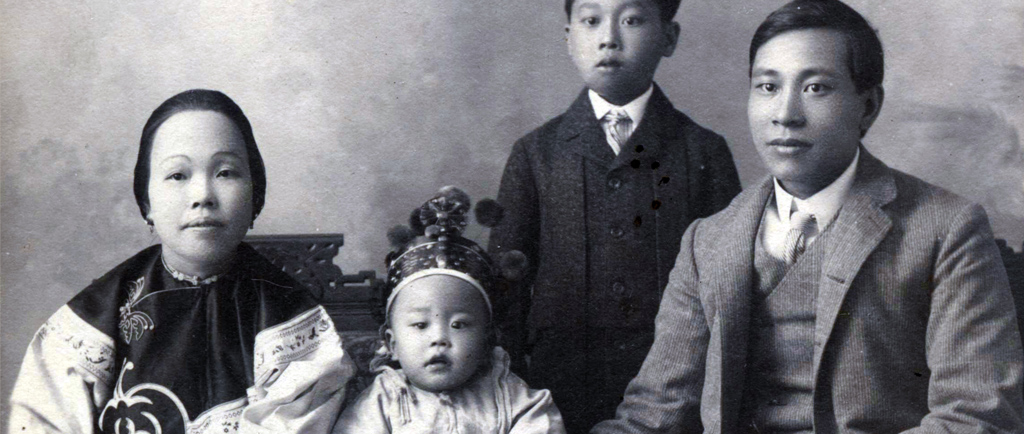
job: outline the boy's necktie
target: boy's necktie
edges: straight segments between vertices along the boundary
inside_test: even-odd
[[[799,257],[805,250],[810,239],[816,235],[817,229],[817,224],[816,219],[812,214],[802,211],[797,210],[792,213],[790,219],[790,229],[787,234],[785,242],[784,258],[787,266],[794,264]]]
[[[628,140],[632,129],[632,120],[624,110],[618,109],[611,109],[602,119],[602,124],[608,137],[611,137],[609,144],[617,156]]]

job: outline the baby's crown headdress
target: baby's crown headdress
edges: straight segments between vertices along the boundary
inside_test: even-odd
[[[410,226],[397,226],[388,231],[388,236],[394,250],[387,255],[388,276],[385,288],[386,303],[383,309],[387,315],[396,296],[411,282],[430,275],[448,275],[464,280],[480,291],[487,305],[489,312],[493,313],[492,292],[501,280],[511,281],[518,280],[528,264],[525,255],[518,251],[503,252],[496,263],[477,243],[461,236],[468,223],[467,214],[471,208],[471,198],[463,191],[450,185],[440,189],[436,195],[412,212],[409,221]],[[476,205],[475,212],[478,223],[488,227],[495,227],[502,219],[504,211],[498,203],[490,199],[483,199]]]

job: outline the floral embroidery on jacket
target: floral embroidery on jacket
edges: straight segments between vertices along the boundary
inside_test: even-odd
[[[127,289],[128,295],[125,305],[120,307],[120,316],[119,327],[125,342],[129,344],[134,340],[140,340],[145,331],[154,329],[155,323],[145,312],[134,310],[133,309],[139,300],[145,283],[145,275],[132,282],[130,282]]]

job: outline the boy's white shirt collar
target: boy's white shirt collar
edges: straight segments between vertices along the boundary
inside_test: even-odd
[[[611,109],[621,109],[625,111],[632,121],[634,130],[639,125],[644,115],[647,104],[653,93],[654,85],[652,83],[648,90],[630,102],[623,106],[617,106],[608,102],[591,88],[588,93],[596,118],[600,121]]]
[[[790,227],[790,216],[793,202],[795,202],[799,210],[810,213],[815,216],[819,232],[823,231],[835,217],[842,206],[853,184],[860,153],[859,146],[853,160],[843,173],[834,181],[830,185],[806,199],[799,199],[790,194],[782,187],[777,178],[774,179],[776,205],[780,220],[786,227]]]

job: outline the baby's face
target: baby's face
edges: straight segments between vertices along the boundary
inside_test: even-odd
[[[433,392],[447,391],[460,387],[477,371],[490,352],[488,346],[489,316],[483,296],[469,283],[456,277],[445,275],[432,275],[415,280],[403,289],[394,301],[391,310],[391,328],[385,333],[393,355],[398,360],[410,382],[421,389]]]

